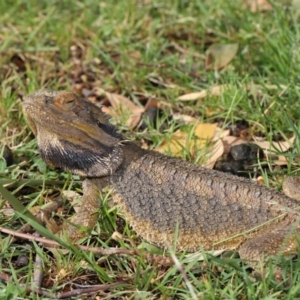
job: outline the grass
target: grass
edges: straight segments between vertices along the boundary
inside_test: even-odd
[[[247,120],[251,134],[261,135],[272,141],[295,134],[297,138],[293,149],[285,154],[289,159],[289,166],[264,168],[264,173],[273,187],[280,188],[282,177],[292,173],[297,174],[299,167],[298,155],[299,143],[300,95],[299,82],[300,66],[298,12],[289,1],[272,1],[273,10],[262,12],[252,12],[242,6],[242,1],[196,1],[171,0],[163,1],[132,0],[106,1],[16,1],[0,1],[0,83],[0,146],[7,144],[14,152],[14,165],[5,167],[2,159],[0,167],[0,181],[34,179],[36,184],[10,185],[9,190],[27,207],[37,206],[56,198],[61,190],[56,186],[45,181],[67,181],[62,190],[80,191],[80,179],[67,173],[48,168],[38,156],[36,142],[25,121],[22,111],[22,100],[25,95],[42,87],[57,89],[71,89],[81,94],[100,87],[106,91],[123,95],[142,106],[149,97],[171,104],[169,111],[193,116],[206,123],[221,119],[224,127],[229,126],[240,120]],[[3,233],[1,237],[0,273],[12,276],[10,281],[0,281],[0,299],[47,299],[51,297],[27,292],[27,287],[33,287],[34,262],[37,254],[42,258],[44,275],[42,287],[51,292],[63,292],[86,285],[107,284],[126,280],[113,288],[98,292],[98,296],[104,299],[190,299],[194,296],[198,299],[294,299],[300,297],[299,282],[300,267],[298,261],[280,257],[270,263],[266,277],[254,282],[248,270],[235,255],[220,258],[204,253],[204,261],[188,260],[182,253],[176,253],[180,265],[160,267],[146,260],[143,255],[96,255],[90,252],[70,249],[65,253],[60,250],[48,250],[36,243],[24,241],[8,243]],[[101,219],[85,242],[88,246],[116,247],[153,253],[160,250],[140,240],[126,222],[122,221],[117,210],[104,205],[101,209]],[[225,44],[239,43],[239,50],[233,61],[222,70],[205,70],[205,52],[211,44]],[[169,132],[162,133],[150,127],[144,132],[134,131],[125,126],[125,116],[112,121],[138,142],[146,140],[154,147],[177,127],[170,123]],[[178,96],[223,84],[230,85],[230,89],[218,96],[211,95],[200,101],[183,102],[176,100]],[[1,226],[17,230],[25,221],[9,212],[7,204],[2,201],[0,214]],[[254,92],[241,88],[245,84],[258,83],[261,87]],[[282,268],[281,278],[274,275],[276,264]],[[114,231],[122,232],[121,239],[113,240]],[[29,263],[19,264],[20,257],[26,257]],[[79,296],[84,299],[90,296]]]

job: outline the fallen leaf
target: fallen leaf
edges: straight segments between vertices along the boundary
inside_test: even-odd
[[[229,136],[230,132],[230,130],[223,130],[222,128],[216,127],[215,133],[213,138],[212,141],[215,142],[210,152],[211,153],[208,159],[204,165],[206,168],[210,168],[212,169],[217,161],[224,153],[225,149],[223,141],[223,139]]]
[[[182,114],[178,113],[174,113],[172,116],[172,117],[175,121],[180,122],[186,124],[193,124],[197,123],[198,119],[195,118],[189,115]]]
[[[141,114],[142,116],[143,111],[139,111],[139,112],[132,113],[128,119],[127,120],[125,124],[127,126],[131,128],[135,128],[138,124],[141,119]]]
[[[294,136],[289,139],[290,140],[277,142],[261,141],[254,141],[253,143],[257,145],[261,148],[262,148],[266,156],[268,154],[273,154],[277,152],[277,151],[284,152],[288,150],[292,147],[295,140],[295,136]]]
[[[213,86],[209,88],[198,92],[194,92],[185,94],[178,97],[177,100],[182,101],[191,101],[203,99],[207,97],[208,95],[213,96],[219,96],[223,94],[228,88],[242,89],[249,92],[251,95],[256,96],[259,94],[263,93],[266,89],[269,90],[278,89],[279,86],[282,90],[286,90],[289,86],[282,85],[276,86],[278,85],[269,85],[267,84],[263,86],[259,84],[256,84],[252,82],[248,83],[247,83],[236,86],[225,84],[221,85]]]
[[[95,95],[100,96],[102,95],[105,96],[110,103],[112,107],[116,110],[123,109],[131,111],[139,109],[142,109],[135,104],[129,99],[122,95],[118,95],[120,94],[106,92],[106,91],[100,88],[96,88],[95,91]]]
[[[290,149],[292,146],[295,139],[295,136],[286,141],[274,142],[255,140],[249,143],[252,143],[258,145],[263,151],[268,161],[269,160],[271,161],[276,165],[280,166],[282,165],[286,165],[288,162],[285,156],[280,155],[276,155],[277,151],[284,152]],[[224,152],[225,154],[229,153],[231,148],[236,145],[248,143],[250,142],[249,141],[233,136],[226,136],[222,138],[222,139],[224,146]],[[270,157],[275,155],[276,159],[274,158],[270,159],[272,158]]]
[[[203,166],[207,168],[208,168],[212,169],[219,158],[223,155],[224,151],[224,147],[223,143],[221,139],[217,139],[213,146],[210,150],[210,155],[208,159]]]
[[[215,137],[220,138],[221,138],[221,139],[226,137],[230,135],[230,129],[225,129],[227,130],[221,129],[223,128],[216,127],[215,133]]]
[[[102,108],[102,111],[107,113],[107,112],[111,115],[115,117],[121,115],[124,111],[128,112],[129,116],[128,120],[126,121],[126,125],[131,128],[134,128],[138,123],[141,117],[141,115],[144,111],[145,109],[135,104],[129,99],[122,95],[107,92],[100,88],[96,88],[95,93],[97,95],[104,95],[110,103],[113,109]]]
[[[187,145],[187,133],[179,130],[175,131],[172,137],[169,141],[165,139],[161,145],[155,149],[157,151],[161,153],[163,153],[170,152],[172,156],[181,156],[182,150],[182,149],[191,148],[191,145]]]
[[[245,0],[243,6],[244,9],[248,9],[252,12],[264,11],[268,11],[273,9],[272,5],[266,0]]]
[[[227,44],[221,45],[217,44],[213,44],[207,49],[206,54],[207,55],[205,63],[205,69],[207,70],[214,69],[212,70],[217,70],[221,69],[230,63],[236,55],[238,50],[238,44]]]
[[[219,96],[227,89],[231,87],[230,85],[225,84],[223,85],[219,85],[208,88],[208,89],[197,92],[189,93],[181,96],[177,98],[177,100],[182,101],[192,101],[206,98],[208,95],[213,96]]]
[[[214,137],[217,126],[217,123],[211,123],[213,124],[207,123],[200,123],[196,125],[194,129],[194,133],[199,139],[200,140],[198,145],[201,145],[202,142],[202,146],[201,148],[206,144],[208,140]]]
[[[189,153],[193,155],[197,150],[202,149],[206,146],[208,142],[210,142],[215,135],[215,132],[217,125],[216,123],[212,124],[204,124],[200,123],[195,125],[194,130],[195,139],[190,139],[190,133],[185,131],[177,130],[173,135],[170,140],[164,140],[161,146],[155,149],[157,151],[163,153],[170,152],[172,156],[181,156],[183,150],[186,149]],[[220,147],[220,143],[219,145],[216,147]]]
[[[282,155],[278,155],[276,160],[272,160],[272,163],[273,161],[274,165],[279,166],[287,165],[288,163],[288,161],[286,157]]]
[[[278,166],[287,165],[288,161],[286,157],[282,155],[277,155],[276,153],[277,151],[282,152],[284,152],[288,150],[292,147],[296,137],[294,136],[289,139],[290,140],[277,142],[261,141],[254,141],[254,143],[262,148],[266,157],[267,161],[272,161],[273,164]],[[275,155],[275,158],[271,157]]]

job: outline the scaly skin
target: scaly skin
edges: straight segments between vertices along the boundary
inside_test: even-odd
[[[86,177],[84,184],[84,197],[82,207],[73,223],[91,228],[98,218],[94,212],[99,208],[98,191],[108,184],[114,189],[114,202],[120,206],[126,218],[138,234],[150,242],[166,248],[172,245],[177,231],[177,248],[195,252],[202,247],[207,250],[218,249],[237,249],[243,259],[259,260],[263,256],[292,253],[297,251],[295,233],[299,233],[297,206],[299,202],[281,193],[243,178],[204,168],[179,159],[168,157],[153,151],[144,150],[117,133],[100,108],[80,98],[74,93],[63,91],[39,90],[24,99],[24,112],[30,126],[37,138],[40,153],[45,162],[54,167],[58,167]],[[69,236],[75,241],[83,235],[74,227],[70,226],[66,229]]]

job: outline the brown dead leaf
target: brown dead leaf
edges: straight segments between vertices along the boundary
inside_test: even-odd
[[[143,111],[143,108],[141,108],[132,102],[132,101],[125,97],[124,96],[112,93],[107,93],[106,96],[109,102],[110,102],[114,109],[116,109],[116,110],[121,108],[132,112]]]
[[[217,44],[213,44],[207,49],[206,54],[205,69],[208,70],[212,70],[210,69],[217,70],[222,69],[230,63],[236,55],[238,50],[238,44],[227,44],[221,45]]]
[[[266,0],[245,0],[243,6],[244,9],[247,9],[251,11],[252,13],[262,11],[269,11],[273,9],[272,5]]]
[[[239,86],[235,86],[226,84],[221,85],[213,86],[205,90],[200,91],[198,92],[194,92],[182,95],[177,98],[177,100],[182,101],[191,101],[203,99],[207,97],[208,95],[215,96],[219,96],[223,94],[226,90],[231,88],[242,89],[249,92],[251,95],[256,96],[262,93],[267,89],[269,90],[278,89],[278,86],[274,85],[266,84],[263,87],[262,85],[253,83],[254,82],[248,82],[250,83],[246,83]],[[280,85],[280,87],[283,91],[287,90],[288,86],[282,85]]]
[[[174,113],[172,116],[175,121],[185,124],[193,124],[197,123],[198,120],[195,118],[191,116],[183,114],[178,113]]]
[[[271,154],[278,151],[283,152],[287,151],[288,150],[292,147],[295,140],[295,135],[288,140],[286,141],[275,142],[263,141],[254,141],[253,143],[257,145],[262,148],[265,154]]]
[[[134,128],[136,127],[141,119],[141,116],[144,111],[144,109],[138,109],[140,110],[133,111],[130,115],[125,124],[127,126],[133,129]]]
[[[209,140],[214,137],[216,128],[217,128],[217,123],[209,124],[211,123],[200,123],[195,126],[194,133],[200,140],[200,143],[202,143],[202,146],[204,146],[207,142],[207,140]]]
[[[226,137],[230,135],[230,129],[227,129],[225,130],[221,128],[217,127],[215,133],[215,137],[220,138],[221,138],[221,139]]]
[[[182,151],[182,148],[186,148],[187,146],[187,136],[186,132],[183,132],[179,130],[175,131],[172,137],[169,141],[165,140],[163,142],[160,146],[155,149],[157,151],[161,153],[165,153],[169,151],[170,151],[171,155],[174,156],[180,156]]]
[[[177,98],[177,100],[182,101],[192,101],[206,98],[208,95],[213,96],[219,96],[223,94],[227,89],[235,87],[233,85],[224,84],[222,85],[213,86],[205,90],[200,91],[198,92],[194,92],[182,95]],[[260,88],[261,91],[262,87],[263,86],[256,84],[252,83],[242,84],[240,88],[242,88],[246,90],[249,90],[251,94],[257,94],[257,93]]]
[[[288,163],[288,161],[286,157],[281,155],[279,155],[276,160],[273,160],[274,165],[279,166],[287,165]]]
[[[95,94],[98,96],[104,96],[107,98],[111,105],[115,110],[124,109],[129,111],[133,111],[139,109],[141,109],[129,99],[122,95],[117,94],[113,93],[106,92],[106,91],[100,88],[96,88],[95,90]]]
[[[211,153],[208,159],[204,165],[204,167],[212,169],[219,158],[223,155],[224,151],[224,147],[223,143],[221,139],[216,139],[216,141],[214,145],[211,150]]]
[[[141,114],[146,110],[142,107],[140,107],[135,104],[129,99],[122,95],[107,92],[100,88],[97,88],[95,92],[96,95],[104,95],[110,103],[112,107],[112,109],[102,108],[102,111],[107,112],[111,115],[114,116],[119,116],[125,111],[129,113],[129,117],[126,123],[127,127],[133,128],[137,125],[141,117]]]
[[[258,141],[250,142],[257,145],[263,150],[265,155],[267,158],[267,160],[272,160],[274,164],[279,166],[287,164],[287,160],[285,156],[280,155],[276,155],[276,159],[271,159],[270,155],[271,157],[277,151],[281,151],[283,152],[289,150],[292,146],[295,139],[295,135],[287,141],[273,142],[271,143],[267,141]],[[224,154],[229,153],[231,148],[236,145],[247,143],[249,143],[249,141],[233,136],[226,136],[222,138],[222,139],[224,146]]]
[[[155,149],[157,151],[163,153],[170,151],[173,156],[181,156],[182,150],[187,148],[191,154],[195,153],[196,149],[201,149],[206,146],[209,141],[211,141],[215,134],[215,129],[216,131],[217,124],[204,124],[200,123],[195,125],[194,130],[194,134],[196,137],[196,139],[189,139],[189,133],[183,131],[177,130],[169,141],[165,140],[164,141],[161,146]]]
[[[277,151],[284,152],[288,150],[292,147],[295,140],[295,136],[294,136],[289,139],[290,140],[277,142],[259,141],[254,141],[254,143],[262,148],[266,156],[267,160],[272,160],[274,164],[278,166],[287,165],[288,162],[286,157],[282,155],[280,155],[276,156],[276,159],[271,159],[271,156],[277,152]]]
[[[181,96],[177,98],[177,100],[182,101],[192,101],[206,98],[208,95],[213,96],[220,96],[226,89],[230,88],[230,85],[224,84],[223,85],[219,85],[208,88],[208,89],[197,92],[189,93]]]
[[[230,132],[230,130],[229,129],[225,130],[221,128],[217,127],[216,127],[213,139],[211,140],[214,142],[215,142],[210,152],[211,153],[208,159],[204,165],[206,168],[210,168],[212,169],[219,158],[224,154],[224,149],[225,151],[223,140],[224,138],[229,136]]]

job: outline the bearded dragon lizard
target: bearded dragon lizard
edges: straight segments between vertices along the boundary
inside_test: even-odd
[[[113,198],[135,231],[144,239],[161,247],[168,248],[173,242],[176,231],[177,233],[177,249],[193,252],[203,248],[208,250],[217,249],[237,249],[243,259],[258,260],[263,256],[292,253],[297,251],[297,242],[294,234],[299,234],[298,213],[296,209],[299,205],[298,201],[277,191],[255,183],[249,180],[202,167],[185,161],[141,148],[118,133],[115,127],[110,124],[108,116],[98,107],[71,92],[42,89],[27,96],[23,104],[25,114],[29,125],[36,137],[41,157],[49,166],[61,168],[85,177],[83,184],[83,203],[74,223],[92,229],[98,217],[95,213],[101,204],[99,200],[99,191],[108,184],[113,190]],[[83,234],[74,226],[70,226],[66,229],[69,237],[76,242]]]

